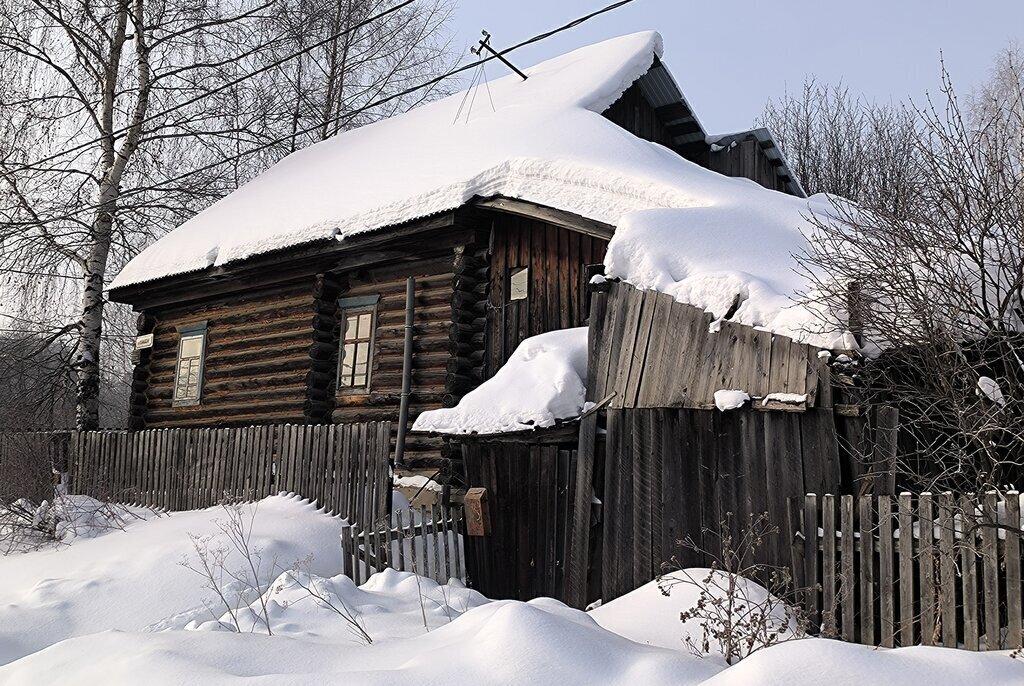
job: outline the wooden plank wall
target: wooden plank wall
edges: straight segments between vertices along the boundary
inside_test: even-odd
[[[656,111],[646,100],[638,83],[634,83],[602,114],[606,118],[640,138],[663,145],[669,148],[674,148],[674,142],[673,137]]]
[[[145,421],[146,428],[178,426],[237,426],[256,423],[289,422],[301,423],[305,420],[306,376],[310,366],[310,346],[313,341],[313,284],[311,280],[253,290],[214,302],[190,305],[151,312],[156,321],[154,346],[148,360]],[[175,327],[194,323],[207,320],[207,347],[201,405],[173,407],[173,388],[179,337]]]
[[[813,409],[803,413],[743,411],[725,412],[684,409],[629,409],[607,411],[604,487],[602,501],[603,549],[616,554],[605,555],[602,564],[602,597],[609,601],[653,579],[674,556],[683,566],[707,566],[710,558],[679,544],[687,539],[707,551],[718,550],[722,522],[735,538],[751,517],[767,511],[773,523],[786,523],[787,497],[813,491],[838,492],[841,487],[841,472],[834,424],[829,410]],[[789,560],[789,542],[782,530],[761,548],[759,561],[777,565]]]
[[[316,501],[320,507],[370,527],[388,513],[391,493],[389,467],[391,424],[372,423],[325,425],[271,425],[216,429],[202,428],[149,430],[137,432],[115,431],[75,432],[71,438],[71,493],[88,495],[105,501],[131,503],[172,510],[186,510],[214,506],[226,498],[258,499],[281,492],[295,493]]]
[[[490,598],[527,600],[542,596],[563,599],[567,597],[565,566],[569,550],[569,534],[573,522],[576,466],[576,451],[565,446],[518,443],[499,443],[467,442],[462,445],[468,487],[486,488],[492,530],[488,536],[468,536],[465,541],[468,573],[472,587]]]
[[[872,646],[938,645],[976,650],[1020,649],[1024,642],[1022,612],[1022,553],[1019,529],[1021,494],[1009,491],[1002,503],[995,492],[978,497],[949,494],[837,496],[811,494],[793,499],[792,562],[797,587],[804,589],[805,606],[812,612],[811,627],[821,627],[824,634]],[[1011,527],[1001,530],[992,527],[1000,508]]]
[[[488,348],[487,375],[493,375],[508,359],[517,346],[526,338],[550,331],[584,325],[587,318],[588,291],[585,282],[585,265],[603,263],[607,241],[535,220],[506,214],[495,214],[493,229],[487,344]],[[510,271],[527,266],[530,270],[529,298],[509,302],[507,290]]]
[[[677,302],[670,296],[652,291],[640,291],[625,283],[611,283],[606,293],[593,294],[602,316],[590,319],[590,380],[587,399],[598,403],[614,392],[609,408],[685,407],[695,409],[714,408],[714,391],[724,389],[744,390],[754,398],[754,408],[799,411],[811,407],[831,407],[831,385],[828,365],[817,357],[819,349],[782,336],[727,321],[721,322],[718,332],[709,331],[713,318],[701,309]],[[787,393],[807,396],[805,403],[796,405],[758,400],[772,393]]]
[[[751,179],[766,188],[778,191],[785,192],[785,186],[781,181],[772,162],[767,156],[757,140],[752,137],[750,139],[738,141],[733,145],[716,152],[709,152],[707,168],[727,176]]]

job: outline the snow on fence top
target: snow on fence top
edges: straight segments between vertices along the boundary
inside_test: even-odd
[[[804,285],[793,275],[791,254],[800,250],[810,203],[822,203],[820,198],[805,200],[765,189],[750,180],[727,178],[688,161],[667,149],[634,136],[600,115],[663,53],[660,35],[644,31],[585,47],[529,68],[526,82],[513,74],[490,83],[488,92],[455,95],[386,120],[344,133],[293,154],[144,250],[110,284],[115,288],[226,264],[277,249],[347,236],[458,208],[475,197],[505,196],[529,201],[619,226],[607,258],[608,273],[642,288],[656,288],[721,316],[738,296],[742,303],[734,319],[747,324],[776,327],[798,338],[808,313],[791,309],[789,298]]]

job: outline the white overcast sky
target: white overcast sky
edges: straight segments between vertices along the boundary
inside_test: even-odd
[[[763,0],[639,0],[512,55],[514,62],[529,65],[580,46],[633,31],[655,29],[665,38],[665,61],[709,132],[733,131],[749,127],[769,97],[798,89],[808,73],[830,83],[842,80],[853,92],[875,99],[900,101],[937,90],[940,50],[959,92],[966,92],[985,77],[997,51],[1013,42],[1024,43],[1024,0],[789,0],[770,2]],[[452,25],[457,49],[474,44],[483,28],[493,33],[492,44],[503,48],[611,3],[612,0],[459,0]],[[491,79],[503,73],[503,66],[492,63],[487,70]]]

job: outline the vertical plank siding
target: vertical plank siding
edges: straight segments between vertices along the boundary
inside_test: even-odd
[[[487,488],[491,528],[489,536],[469,536],[465,542],[468,571],[474,588],[493,599],[530,599],[542,596],[564,599],[568,596],[571,583],[566,574],[567,562],[573,546],[571,538],[577,518],[587,521],[582,531],[589,531],[591,491],[577,487],[573,480],[580,472],[578,450],[557,444],[497,443],[474,442],[462,444],[468,486]],[[588,507],[577,509],[577,494],[585,498]]]
[[[590,319],[590,353],[594,373],[588,382],[588,400],[597,402],[613,394],[610,408],[683,407],[693,409],[714,409],[714,393],[719,389],[744,390],[754,399],[753,408],[800,412],[813,407],[831,407],[830,379],[815,347],[728,321],[713,322],[713,317],[702,309],[674,301],[670,296],[652,291],[640,291],[625,283],[608,283],[606,292],[593,295],[604,316]],[[795,394],[800,400],[787,403],[767,397],[773,393]],[[601,341],[616,341],[617,345],[606,345]]]
[[[537,220],[511,215],[494,215],[489,295],[487,303],[487,356],[486,375],[491,376],[507,361],[514,350],[525,338],[554,330],[582,326],[587,320],[588,313],[585,265],[603,263],[607,242]],[[511,301],[508,292],[510,272],[518,268],[529,268],[528,296],[524,299]]]
[[[814,408],[801,413],[741,410],[725,412],[680,408],[652,408],[648,409],[609,409],[604,412],[605,443],[596,448],[591,432],[596,432],[596,417],[588,418],[581,429],[579,454],[584,466],[579,479],[603,471],[603,489],[596,481],[576,484],[577,510],[573,535],[573,553],[567,573],[575,589],[569,602],[580,608],[597,597],[581,597],[588,566],[582,554],[586,549],[581,528],[590,518],[590,508],[580,500],[590,487],[596,488],[601,505],[601,549],[614,552],[596,558],[601,580],[600,597],[606,601],[622,595],[656,577],[667,565],[708,566],[720,545],[719,535],[728,531],[735,541],[749,521],[765,512],[780,531],[765,537],[756,562],[775,565],[789,564],[791,555],[787,527],[787,497],[821,486],[828,492],[840,492],[839,469],[813,468],[822,458],[816,450],[817,442],[804,440],[809,433],[824,432],[821,442],[835,441],[829,410]],[[833,529],[838,527],[841,507],[833,503]]]
[[[834,608],[835,617],[822,628],[841,627],[837,634],[845,640],[888,647],[924,644],[980,650],[1019,649],[1024,643],[1021,631],[1021,551],[1019,543],[1020,493],[1010,492],[1000,504],[995,493],[974,496],[932,495],[832,496],[791,498],[792,506],[800,508],[793,535],[792,564],[806,570],[800,579],[809,607]],[[1009,528],[1004,531],[993,526],[1001,508]],[[835,531],[833,509],[838,500],[842,525]],[[841,563],[835,561],[836,545],[840,548]],[[854,511],[859,521],[854,535]],[[823,540],[816,540],[819,529]]]
[[[375,522],[390,509],[390,479],[389,466],[391,425],[385,421],[358,424],[261,426],[230,428],[159,429],[137,432],[111,431],[26,434],[0,433],[0,500],[13,494],[12,485],[26,483],[21,474],[29,469],[46,477],[32,482],[35,492],[22,490],[15,497],[31,497],[36,503],[53,495],[52,465],[65,465],[71,476],[69,491],[110,502],[122,502],[172,510],[194,509],[212,506],[230,497],[251,500],[286,491],[307,497],[329,512],[346,517],[350,522]]]

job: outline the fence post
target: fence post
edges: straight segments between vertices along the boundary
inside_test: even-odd
[[[1021,573],[1020,537],[1016,528],[1021,520],[1020,495],[1018,491],[1009,491],[1006,497],[1006,521],[1012,524],[1005,530],[1004,554],[1006,577],[1008,620],[1007,649],[1018,649],[1022,647],[1022,632],[1024,628],[1022,620],[1022,612]]]
[[[914,542],[912,496],[908,493],[903,493],[898,496],[899,558],[898,570],[899,612],[899,639],[902,646],[914,645],[915,627],[914,601],[915,597],[914,574]]]
[[[874,620],[875,616],[874,551],[874,535],[872,501],[871,496],[865,495],[859,498],[860,565],[861,613],[861,623],[860,642],[869,645],[877,645],[875,641]]]

